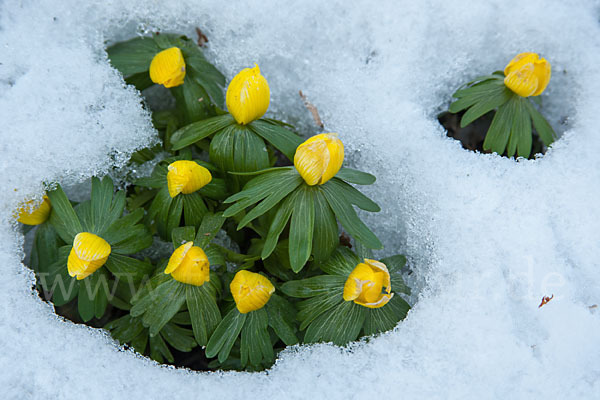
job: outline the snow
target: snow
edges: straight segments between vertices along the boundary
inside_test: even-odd
[[[0,145],[0,264],[3,272],[0,282],[0,385],[3,398],[146,398],[181,397],[232,398],[264,396],[271,398],[557,398],[600,398],[600,313],[592,306],[600,302],[600,156],[600,68],[599,2],[530,1],[512,5],[502,1],[340,2],[284,5],[272,0],[243,4],[225,3],[137,1],[3,1],[0,15],[0,119],[3,123]],[[104,332],[62,320],[32,291],[33,275],[22,263],[23,237],[16,233],[11,211],[24,198],[40,196],[43,182],[74,184],[124,162],[130,152],[155,140],[153,129],[137,95],[107,63],[103,44],[155,29],[192,33],[199,25],[210,39],[208,54],[230,78],[238,70],[258,62],[272,89],[271,116],[286,118],[306,130],[315,129],[298,93],[301,89],[320,112],[328,131],[338,131],[345,143],[349,162],[378,176],[378,183],[366,191],[382,205],[383,213],[366,217],[386,244],[385,254],[406,252],[413,268],[416,304],[406,320],[392,332],[345,349],[321,345],[287,349],[272,369],[263,373],[199,373],[162,367],[121,348]],[[545,114],[562,137],[545,156],[534,161],[514,160],[468,152],[445,135],[435,116],[449,104],[451,92],[466,79],[502,68],[517,52],[538,51],[553,64],[553,77],[543,98]],[[543,308],[537,308],[543,296],[555,295]]]

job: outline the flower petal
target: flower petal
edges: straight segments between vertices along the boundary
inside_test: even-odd
[[[176,197],[179,193],[190,194],[195,192],[211,182],[212,176],[209,170],[193,161],[185,160],[180,160],[172,163],[168,166],[167,181],[169,194],[172,198]]]
[[[172,254],[166,267],[164,271],[165,274],[170,274],[181,265],[185,256],[190,249],[193,245],[192,240],[178,247]]]
[[[149,72],[151,80],[155,83],[160,84],[168,88],[181,85],[184,81],[186,70],[185,62],[181,50],[175,46],[157,53],[150,64]]]
[[[230,289],[238,310],[241,313],[246,313],[260,309],[268,302],[275,289],[273,285],[267,278],[262,275],[241,269],[235,276],[230,285]]]
[[[196,286],[201,286],[210,279],[210,268],[209,261],[204,251],[199,247],[195,246],[191,246],[185,255],[180,265],[175,268],[171,275],[174,279],[180,282]]]
[[[378,308],[382,307],[388,303],[391,299],[393,297],[394,293],[390,293],[392,294],[380,295],[382,296],[376,300],[378,301],[368,303],[355,300],[355,303],[363,306],[369,308]]]
[[[78,257],[79,258],[84,261],[95,261],[107,257],[111,252],[111,248],[110,244],[100,237],[94,234],[87,232],[81,232],[75,236],[73,243],[73,248]]]
[[[29,209],[34,202],[30,201],[23,205],[18,211],[18,221],[23,224],[28,225],[39,225],[45,222],[48,218],[50,214],[51,210],[51,204],[49,199],[47,196],[43,196],[43,201],[38,207],[33,210]]]
[[[269,106],[270,100],[270,89],[268,83],[265,78],[261,75],[259,67],[255,64],[255,68],[248,68],[244,69],[237,74],[229,84],[226,95],[226,102],[229,113],[233,116],[238,123],[244,125],[262,117],[266,112]]]

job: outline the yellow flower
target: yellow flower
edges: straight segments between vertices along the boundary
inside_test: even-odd
[[[520,96],[525,97],[534,96],[538,96],[544,91],[550,80],[551,74],[551,65],[546,59],[540,58],[538,54],[527,52],[518,55],[509,62],[504,71],[505,77],[504,82],[507,87]]]
[[[186,71],[186,65],[181,50],[176,47],[172,47],[156,54],[151,63],[149,72],[151,80],[155,83],[163,85],[167,88],[175,87],[183,84]]]
[[[199,247],[193,246],[193,242],[187,242],[176,249],[170,258],[164,273],[171,274],[172,278],[180,282],[196,286],[201,286],[210,279],[210,266],[209,261],[204,251]]]
[[[269,106],[270,100],[270,91],[269,86],[265,78],[260,73],[260,69],[256,63],[254,68],[248,68],[244,69],[237,74],[229,84],[226,95],[226,102],[229,113],[233,116],[238,123],[244,125],[262,117],[266,112]]]
[[[393,296],[391,292],[391,282],[389,273],[385,264],[374,260],[364,259],[364,263],[359,263],[350,274],[344,286],[343,297],[345,301],[353,301],[357,304],[370,308],[379,308],[387,304]]]
[[[193,161],[181,160],[171,163],[168,167],[167,181],[169,193],[172,198],[176,196],[180,193],[189,194],[195,192],[211,182],[212,176],[209,170]]]
[[[32,210],[29,208],[33,205],[33,201],[29,201],[18,210],[18,221],[24,224],[29,225],[38,225],[44,223],[48,218],[50,214],[51,210],[51,204],[49,199],[47,196],[43,196],[43,201],[36,209]]]
[[[342,142],[335,133],[325,133],[311,137],[299,146],[296,151],[294,158],[294,165],[307,184],[311,186],[318,184],[323,184],[335,176],[340,169],[344,159],[344,147]]]
[[[100,237],[94,234],[86,232],[81,232],[74,237],[73,246],[68,258],[68,272],[71,277],[77,277],[77,281],[83,279],[92,274],[98,269],[105,264],[111,252],[111,248],[110,244]]]
[[[230,285],[230,289],[238,310],[242,314],[260,309],[268,302],[275,289],[273,285],[267,278],[262,275],[244,270],[237,272]]]

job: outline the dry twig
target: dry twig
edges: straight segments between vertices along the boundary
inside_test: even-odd
[[[320,117],[317,109],[313,104],[308,101],[306,96],[305,96],[301,90],[300,89],[299,94],[303,101],[306,107],[311,113],[316,125],[323,129],[324,125]]]
[[[550,297],[546,296],[543,297],[541,302],[538,308],[540,308],[546,304],[551,300],[552,300],[554,296],[553,297],[553,293]]]
[[[195,29],[198,36],[197,43],[199,47],[203,47],[208,41],[208,39],[200,29],[201,28],[196,27]]]

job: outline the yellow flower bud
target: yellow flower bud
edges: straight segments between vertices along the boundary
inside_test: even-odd
[[[43,201],[38,207],[31,211],[31,206],[33,205],[33,201],[29,201],[19,208],[18,213],[18,222],[28,225],[38,225],[44,223],[48,218],[50,214],[51,210],[51,204],[49,199],[47,196],[43,196]]]
[[[94,234],[86,232],[81,232],[74,237],[73,246],[68,258],[68,272],[71,277],[77,277],[77,281],[83,279],[92,274],[98,269],[105,264],[111,252],[111,248],[110,244],[100,237]]]
[[[323,184],[335,176],[340,169],[344,159],[344,147],[342,142],[335,133],[325,133],[311,137],[299,146],[296,151],[294,158],[294,165],[307,184],[311,186],[318,184]]]
[[[171,163],[168,167],[167,181],[169,193],[172,198],[176,196],[180,193],[189,194],[195,192],[211,182],[212,176],[209,170],[193,161],[181,160]]]
[[[359,263],[350,274],[344,286],[343,297],[344,301],[353,301],[357,304],[370,308],[379,308],[387,304],[393,296],[391,292],[391,282],[389,273],[385,264],[374,260],[364,259],[364,263]]]
[[[155,83],[163,85],[167,88],[175,87],[183,84],[186,71],[186,67],[184,58],[180,49],[176,47],[172,47],[156,54],[151,62],[149,72],[151,80]]]
[[[260,73],[260,69],[256,63],[254,68],[248,68],[244,69],[237,74],[229,84],[226,95],[226,102],[229,113],[233,116],[238,123],[244,125],[262,117],[266,112],[269,106],[270,100],[270,90],[266,79]]]
[[[230,289],[239,312],[243,314],[260,309],[268,302],[275,289],[273,285],[267,278],[262,275],[244,270],[238,271],[230,284]]]
[[[196,286],[201,286],[210,279],[210,266],[209,261],[204,251],[199,247],[193,246],[193,242],[187,242],[176,249],[173,253],[164,271],[165,274],[171,274],[172,278],[180,282]]]
[[[505,77],[504,82],[507,87],[520,96],[525,97],[534,96],[538,96],[544,91],[550,80],[551,74],[551,65],[546,59],[540,58],[538,54],[527,52],[518,55],[509,62],[504,71]]]

